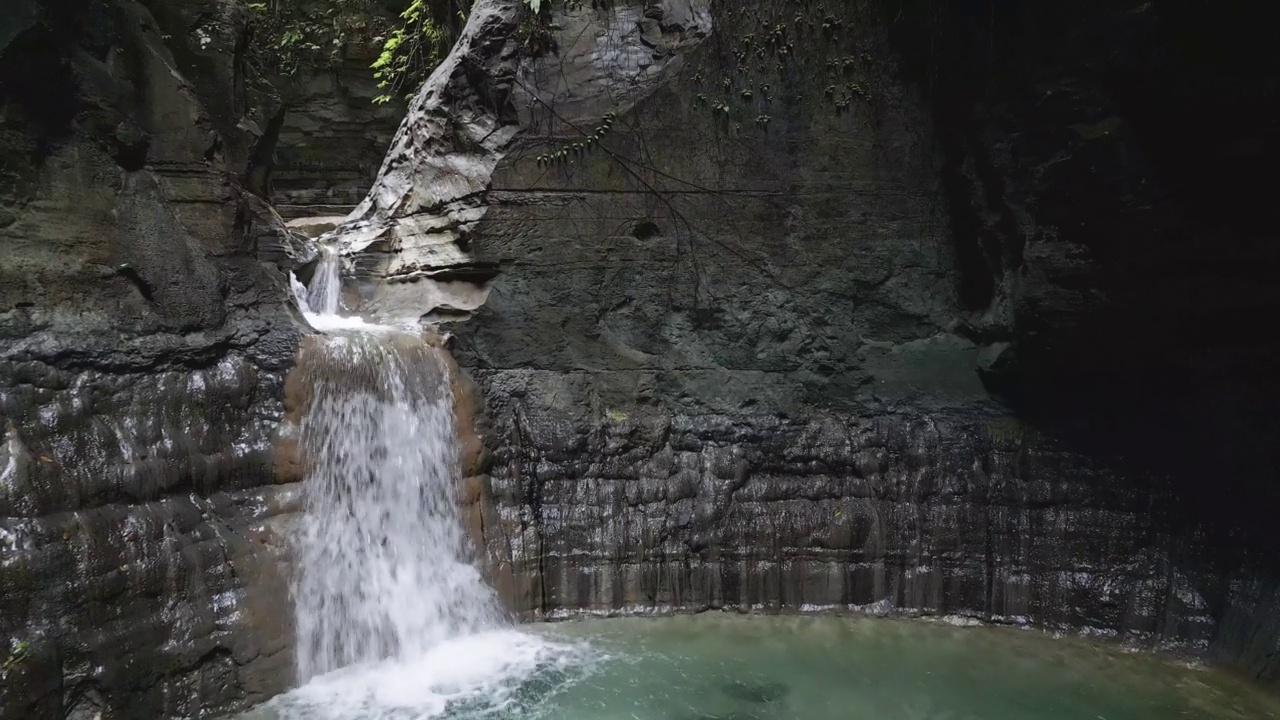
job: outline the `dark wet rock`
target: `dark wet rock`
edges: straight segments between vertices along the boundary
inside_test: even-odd
[[[345,55],[337,66],[302,71],[291,77],[273,79],[279,88],[284,106],[275,140],[274,161],[270,170],[271,202],[284,217],[301,220],[328,215],[337,221],[361,201],[374,180],[405,111],[405,102],[399,96],[386,103],[373,103],[373,98],[383,93],[369,68],[381,49],[368,44],[354,43],[347,46]]]
[[[1151,523],[1147,514],[1156,487],[1129,480],[990,408],[868,408],[860,415],[810,413],[794,417],[669,413],[661,409],[629,407],[626,418],[593,415],[588,397],[569,382],[499,386],[500,376],[479,375],[483,387],[512,399],[490,411],[500,413],[492,476],[493,498],[503,523],[493,530],[527,589],[513,598],[517,610],[536,615],[586,610],[623,612],[634,607],[763,610],[831,609],[961,615],[1000,622],[1031,623],[1060,629],[1101,628],[1130,636],[1189,641],[1203,649],[1214,635],[1213,603],[1221,589],[1197,542]]]
[[[735,681],[724,685],[721,689],[728,696],[745,702],[762,704],[775,702],[786,696],[789,692],[789,688],[783,683]]]
[[[452,325],[454,354],[484,392],[493,512],[502,522],[485,528],[490,552],[515,570],[510,602],[525,617],[652,608],[818,609],[947,614],[1189,646],[1274,683],[1280,649],[1268,513],[1275,484],[1276,341],[1258,328],[1280,300],[1268,277],[1280,262],[1255,221],[1267,202],[1215,217],[1197,195],[1212,178],[1250,164],[1224,142],[1202,184],[1176,168],[1179,150],[1153,117],[1142,130],[1127,101],[1158,77],[1156,99],[1182,109],[1196,101],[1175,88],[1182,72],[1210,87],[1233,74],[1188,67],[1176,26],[1158,2],[1126,15],[1059,4],[1007,13],[976,12],[951,23],[843,6],[826,30],[785,19],[789,58],[761,63],[742,43],[760,30],[755,15],[721,9],[710,18],[719,42],[688,48],[657,90],[623,107],[599,149],[549,167],[536,159],[564,145],[553,121],[517,136],[493,172],[484,216],[467,230],[467,259],[502,270],[471,320]],[[1245,67],[1258,82],[1226,105],[1265,149],[1276,140],[1250,109],[1274,94],[1274,74]],[[602,95],[566,100],[566,112],[589,119],[614,108]],[[1128,55],[1131,17],[1160,53]],[[1201,268],[1208,257],[1233,279],[1229,288]],[[910,42],[912,30],[942,33],[946,42]],[[653,24],[636,20],[641,45],[652,47]],[[1019,22],[1037,27],[1038,43],[1022,44]],[[1052,32],[1067,15],[1078,34]],[[1173,172],[1182,189],[1159,184]]]
[[[249,200],[268,120],[279,108],[272,91],[244,69],[247,9],[229,0],[24,3],[22,21],[0,34],[0,395],[0,718],[178,717],[231,710],[284,689],[292,674],[284,531],[297,503],[296,488],[274,485],[272,443],[280,418],[283,377],[298,343],[282,274],[254,259],[256,226]]]

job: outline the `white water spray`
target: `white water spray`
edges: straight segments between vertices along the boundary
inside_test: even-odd
[[[332,316],[338,314],[340,307],[340,257],[337,249],[330,246],[321,246],[319,258],[310,285],[307,289],[306,304],[309,311],[319,316]]]
[[[415,321],[392,327],[338,315],[341,277],[338,252],[324,248],[309,287],[292,280],[299,305],[312,327],[326,332],[304,343],[296,368],[306,387],[300,426],[302,454],[307,465],[304,514],[298,548],[299,574],[295,595],[298,676],[304,686],[268,704],[278,718],[419,719],[439,717],[460,704],[495,708],[507,705],[529,677],[551,666],[580,663],[580,649],[516,631],[505,620],[494,594],[472,563],[456,497],[459,478],[450,383],[440,351],[423,339]]]
[[[326,336],[304,351],[298,366],[312,382],[301,425],[302,448],[309,463],[297,598],[298,666],[301,681],[352,664],[417,657],[446,640],[502,626],[495,597],[471,562],[457,504],[458,469],[449,383],[440,357],[421,337],[397,332]]]

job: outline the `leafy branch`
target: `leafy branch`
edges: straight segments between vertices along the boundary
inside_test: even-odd
[[[372,100],[379,104],[412,95],[447,54],[464,25],[471,0],[412,0],[395,16],[387,11],[388,0],[260,0],[246,5],[254,14],[259,41],[254,44],[262,64],[290,77],[306,70],[340,66],[352,45],[366,45],[378,48],[378,55],[370,66],[380,92]],[[550,23],[551,0],[523,0],[526,12],[518,34],[526,51],[534,58],[556,50]],[[580,7],[583,0],[562,0],[567,8]]]
[[[371,66],[381,93],[372,100],[376,103],[385,103],[400,95],[410,96],[440,62],[454,41],[454,35],[427,6],[425,0],[414,0],[400,15],[401,24],[392,31],[385,41],[381,53]],[[465,12],[459,8],[456,12],[459,20],[465,21]]]

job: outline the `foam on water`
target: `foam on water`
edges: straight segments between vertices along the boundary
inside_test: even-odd
[[[398,326],[371,323],[358,316],[344,316],[337,314],[325,314],[305,313],[306,318],[313,328],[322,332],[345,331],[360,331],[374,333],[386,332],[396,330]]]
[[[272,701],[263,709],[279,720],[428,720],[441,717],[487,718],[521,716],[531,711],[530,703],[542,704],[549,694],[572,687],[571,677],[581,677],[593,662],[587,645],[552,641],[508,628],[488,631],[444,641],[417,657],[348,667],[317,678],[297,690]],[[546,685],[543,693],[529,693],[529,680],[537,676],[555,676],[556,682]]]

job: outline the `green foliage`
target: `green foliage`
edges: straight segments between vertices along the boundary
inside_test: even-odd
[[[0,677],[4,677],[10,669],[16,666],[27,658],[29,650],[29,646],[26,642],[19,640],[15,640],[11,642],[9,656],[0,665]]]
[[[458,4],[469,0],[413,0],[400,15],[401,24],[392,31],[385,41],[381,54],[371,66],[383,92],[373,100],[378,103],[387,102],[398,93],[407,91],[411,95],[446,55],[466,19],[466,13]],[[521,38],[529,53],[536,56],[554,48],[549,23],[550,0],[522,0],[529,11],[520,29]],[[450,28],[446,21],[456,17],[460,22],[456,28]],[[581,0],[564,0],[570,7],[580,4]]]
[[[370,55],[377,53],[370,69],[381,91],[373,102],[384,103],[397,96],[411,94],[426,78],[447,52],[465,20],[465,10],[471,0],[261,0],[246,5],[255,16],[256,50],[263,66],[285,75],[294,75],[301,71],[335,67],[352,55],[351,48],[364,46]]]
[[[432,2],[428,0],[413,0],[400,15],[401,24],[392,31],[385,41],[381,53],[372,66],[378,85],[384,92],[373,99],[377,103],[386,103],[401,92],[411,95],[448,52],[460,28],[450,28],[446,21],[454,17],[465,23],[466,12],[456,5],[467,0],[448,0]],[[553,47],[549,23],[550,0],[523,0],[529,11],[519,30],[526,49],[536,57]],[[565,0],[575,5],[579,0]]]
[[[341,62],[350,45],[354,43],[374,43],[391,30],[391,23],[377,0],[266,0],[247,4],[255,19],[255,49],[263,65],[284,75],[293,75],[303,70],[335,66]]]
[[[870,81],[878,74],[870,48],[880,41],[875,29],[884,25],[882,1],[850,2],[823,0],[757,0],[747,3],[721,3],[718,7],[715,52],[698,57],[690,67],[694,104],[715,119],[716,126],[735,136],[754,125],[756,132],[768,133],[775,118],[775,102],[780,100],[792,105],[808,100],[839,118],[864,112],[874,106],[875,88]]]
[[[374,99],[375,103],[386,103],[399,96],[411,95],[443,59],[463,26],[470,0],[296,0],[260,0],[245,5],[256,17],[257,53],[264,66],[288,76],[303,70],[339,66],[353,44],[367,45],[380,49],[370,68],[381,92]],[[555,50],[550,24],[551,0],[523,0],[528,11],[518,33],[528,54],[536,57]],[[408,3],[396,16],[387,12],[387,6]],[[578,7],[582,0],[563,0],[568,7]]]
[[[371,66],[379,87],[383,92],[373,99],[375,103],[386,103],[399,94],[411,95],[443,58],[453,41],[452,35],[431,12],[424,0],[413,0],[400,15],[401,24],[392,31],[383,44],[382,52]],[[458,17],[465,18],[463,11],[458,10]]]
[[[517,31],[517,37],[528,55],[536,58],[556,50],[554,38],[550,25],[549,14],[550,2],[541,0],[523,0],[529,11],[525,15]]]

